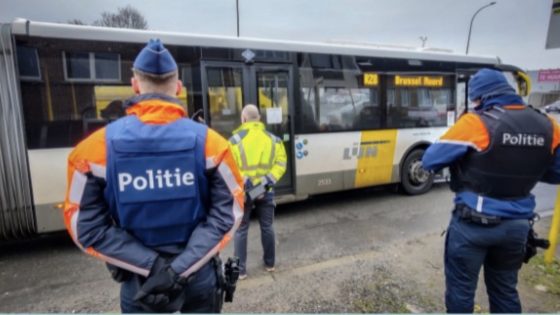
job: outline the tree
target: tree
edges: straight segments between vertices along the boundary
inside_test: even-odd
[[[100,19],[94,21],[93,25],[97,26],[101,26],[121,28],[142,29],[147,29],[148,27],[147,21],[139,11],[133,7],[129,5],[123,8],[118,8],[117,13],[103,12]]]
[[[67,24],[82,25],[88,25],[82,21],[78,19],[72,19],[67,21]]]

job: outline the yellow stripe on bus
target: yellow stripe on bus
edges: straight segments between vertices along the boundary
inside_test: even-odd
[[[78,109],[76,97],[75,88],[73,83],[70,84],[71,88],[72,99],[73,117],[71,118],[75,119],[79,119]]]
[[[362,187],[380,184],[390,183],[392,178],[393,160],[396,144],[397,130],[383,130],[381,131],[366,131],[361,133],[361,142],[358,151],[358,161],[355,179],[355,187]]]
[[[44,69],[46,88],[47,107],[48,113],[47,111],[48,117],[48,121],[52,122],[54,119],[54,115],[52,105],[52,100],[50,82],[50,77],[48,72],[48,68],[45,64]]]
[[[94,87],[94,95],[96,104],[97,118],[101,118],[101,111],[108,107],[111,102],[117,100],[123,101],[136,95],[130,86],[118,86],[102,85],[98,85]],[[176,97],[186,105],[187,103],[187,91],[185,87],[183,87],[180,94]]]

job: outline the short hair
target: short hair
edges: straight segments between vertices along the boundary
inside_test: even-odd
[[[178,76],[178,72],[174,71],[163,74],[155,74],[149,73],[133,68],[132,70],[135,77],[142,81],[144,81],[156,86],[165,86],[169,84],[174,83]]]
[[[241,115],[248,121],[256,121],[260,120],[260,113],[258,107],[252,104],[247,104],[243,109]]]

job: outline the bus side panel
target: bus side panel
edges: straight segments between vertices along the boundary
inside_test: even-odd
[[[392,130],[374,131],[299,135],[295,137],[296,174],[298,191],[297,195],[314,194],[384,184],[391,182],[397,131]]]
[[[63,148],[59,149],[52,149],[30,150],[28,152],[31,175],[34,204],[37,221],[37,232],[49,232],[64,229],[64,224],[62,215],[62,211],[58,206],[65,197],[67,166],[67,160],[72,148]]]
[[[362,132],[361,141],[358,151],[358,158],[355,187],[365,187],[390,183],[392,178],[394,154],[396,145],[397,135],[397,130],[391,130],[367,131]]]
[[[295,149],[295,157],[297,189],[297,195],[302,195],[328,192],[352,188],[355,180],[356,160],[354,159],[345,158],[344,154],[345,148],[351,148],[353,143],[358,143],[360,140],[360,132],[347,132],[349,133],[325,134],[318,134],[296,135],[294,143]]]

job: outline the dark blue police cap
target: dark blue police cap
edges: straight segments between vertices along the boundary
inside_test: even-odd
[[[163,45],[160,39],[150,39],[146,46],[140,51],[133,64],[134,69],[148,74],[161,75],[166,74],[177,70],[177,65],[172,55]]]

